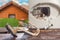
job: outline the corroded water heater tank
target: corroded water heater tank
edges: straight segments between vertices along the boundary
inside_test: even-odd
[[[60,28],[60,4],[59,0],[30,0],[30,4],[29,17],[29,21],[31,24],[32,25],[36,26],[38,28],[51,28],[55,29],[56,28]],[[46,15],[45,16],[41,18],[41,15],[42,13]]]

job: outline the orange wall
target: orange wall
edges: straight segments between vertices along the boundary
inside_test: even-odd
[[[13,5],[10,6],[1,11],[0,12],[0,18],[8,18],[8,15],[11,14],[16,14],[16,19],[21,20],[22,18],[27,19],[28,19],[28,14],[24,12],[15,6]]]

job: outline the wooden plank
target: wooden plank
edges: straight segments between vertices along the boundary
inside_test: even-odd
[[[41,28],[41,32],[45,32],[56,31],[60,31],[60,29],[54,29],[42,30]],[[0,28],[0,33],[3,32],[7,32],[9,31],[5,28]],[[36,30],[34,29],[29,29],[32,30]],[[18,29],[18,31],[19,31],[19,30]]]
[[[20,40],[60,40],[60,29],[55,29],[57,30],[54,29],[50,30],[41,30],[40,34],[36,37],[26,34],[22,37],[26,37],[27,38],[23,38]],[[7,34],[0,34],[0,38],[5,38],[5,39],[3,40],[16,40],[16,38],[11,38],[11,34],[5,33]],[[9,37],[7,36],[10,35]],[[6,38],[4,37],[8,37]],[[19,35],[20,37],[20,34]],[[29,37],[27,37],[27,36],[28,36]],[[17,40],[18,40],[18,39],[17,38]]]

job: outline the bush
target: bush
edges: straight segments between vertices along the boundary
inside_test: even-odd
[[[23,20],[25,21],[23,22],[28,24],[28,20]]]
[[[5,27],[5,26],[7,23],[14,27],[18,26],[18,20],[11,18],[2,18],[4,19],[0,19],[0,27]]]

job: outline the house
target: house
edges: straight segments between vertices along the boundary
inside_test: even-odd
[[[0,18],[15,18],[19,20],[23,20],[21,19],[25,20],[28,19],[28,6],[20,5],[12,1],[11,1],[6,4],[0,7]]]

